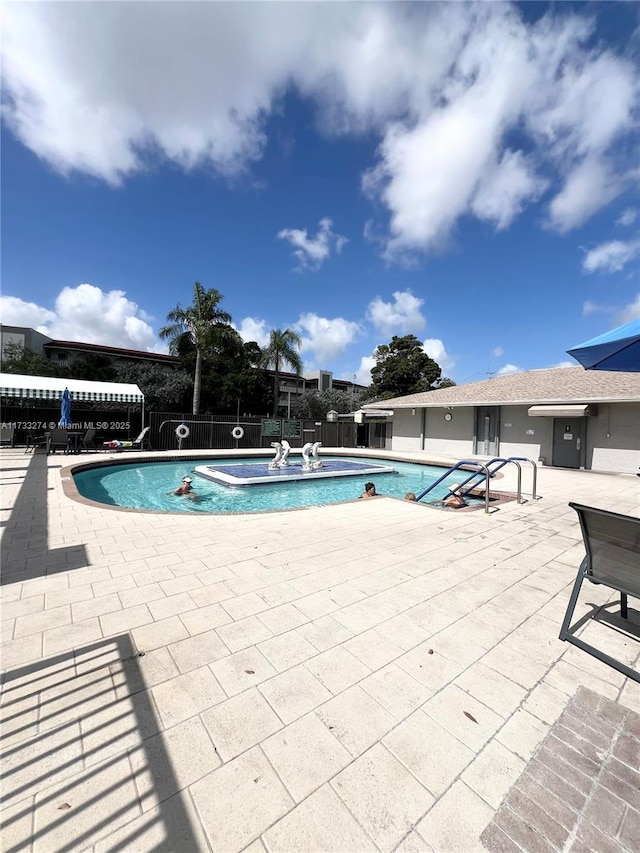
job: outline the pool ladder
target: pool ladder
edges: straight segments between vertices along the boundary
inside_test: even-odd
[[[522,473],[521,462],[527,462],[531,464],[533,469],[532,484],[532,499],[537,500],[536,490],[537,480],[537,465],[533,460],[523,457],[511,457],[507,458],[495,457],[485,462],[480,462],[476,460],[461,460],[447,470],[442,476],[416,497],[417,502],[421,500],[437,486],[448,478],[454,472],[464,467],[465,471],[471,468],[475,470],[457,487],[463,497],[468,495],[485,480],[485,513],[489,514],[490,480],[501,468],[510,463],[515,464],[518,470],[517,489],[517,503],[522,505]]]

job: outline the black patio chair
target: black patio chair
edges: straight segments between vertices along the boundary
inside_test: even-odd
[[[86,431],[83,437],[80,438],[80,451],[97,450],[96,445],[95,436],[96,438],[96,429],[91,428]]]
[[[559,637],[583,650],[635,681],[640,683],[640,672],[613,658],[575,635],[576,626],[572,626],[571,622],[582,584],[585,579],[595,584],[601,584],[620,593],[620,618],[628,621],[628,596],[640,599],[640,518],[625,515],[574,503],[568,505],[577,511],[579,517],[586,553],[578,571]],[[637,634],[631,634],[631,639],[640,640]],[[629,625],[630,634],[632,628],[637,632],[637,626]]]
[[[15,432],[15,427],[2,427],[0,430],[0,445],[6,444],[7,446],[12,447],[14,446]]]
[[[39,432],[35,430],[27,430],[25,453],[34,452],[38,448],[47,448],[47,437],[43,432]]]
[[[66,428],[53,428],[48,435],[48,442],[47,447],[48,453],[54,453],[58,449],[62,449],[65,453],[68,451],[69,441],[69,437]]]

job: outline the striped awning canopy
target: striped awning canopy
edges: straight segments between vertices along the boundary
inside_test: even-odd
[[[66,387],[71,394],[72,401],[135,403],[144,404],[144,396],[137,384],[104,382],[51,377],[46,377],[0,373],[0,395],[14,398],[31,399],[60,400]]]

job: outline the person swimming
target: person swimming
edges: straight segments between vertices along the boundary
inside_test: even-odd
[[[444,505],[450,508],[459,508],[466,507],[467,503],[462,495],[459,484],[453,484],[448,487],[450,494],[442,501]]]
[[[185,496],[195,498],[199,496],[193,491],[192,480],[191,476],[185,475],[182,479],[181,484],[172,492],[167,493],[177,496]]]

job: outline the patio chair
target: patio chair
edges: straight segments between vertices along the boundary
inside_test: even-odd
[[[118,452],[125,450],[140,449],[146,449],[151,450],[151,446],[148,434],[150,430],[150,426],[148,426],[143,428],[139,435],[135,440],[131,441],[112,440],[103,442],[102,447],[106,450],[114,450]]]
[[[0,446],[5,444],[10,447],[14,447],[14,441],[15,427],[2,427],[0,430]]]
[[[574,503],[568,503],[578,513],[585,547],[586,555],[579,568],[559,636],[561,640],[569,642],[600,660],[635,681],[640,683],[640,672],[613,658],[575,635],[575,631],[584,620],[572,627],[571,622],[584,578],[595,584],[601,584],[620,593],[620,616],[627,624],[631,639],[640,640],[637,625],[632,625],[628,620],[628,595],[640,599],[640,518],[625,515]]]
[[[96,449],[95,440],[96,430],[90,427],[86,432],[83,437],[80,438],[80,451],[86,451],[92,449]]]
[[[55,453],[56,449],[61,449],[65,452],[67,452],[69,439],[67,431],[65,428],[55,428],[50,431],[47,446],[48,453]]]
[[[38,432],[35,430],[27,430],[25,453],[31,452],[35,452],[36,448],[46,448],[47,444],[47,436],[42,432]]]

